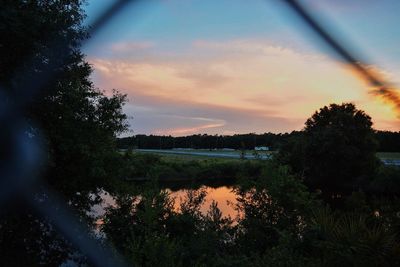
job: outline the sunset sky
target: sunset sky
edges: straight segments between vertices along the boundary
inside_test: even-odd
[[[302,129],[306,119],[317,109],[330,103],[352,102],[372,116],[375,129],[400,130],[400,111],[396,111],[394,106],[371,94],[372,89],[341,61],[279,0],[154,0],[128,6],[94,37],[84,51],[95,70],[93,76],[94,85],[109,92],[114,88],[128,95],[129,101],[124,110],[130,116],[131,134],[144,133],[182,135],[201,133],[219,134],[277,132],[283,132]],[[308,0],[303,2],[348,47],[369,64],[369,68],[396,86],[400,84],[400,29],[399,25],[400,1],[348,0]],[[90,0],[86,7],[88,24],[103,10],[115,1]]]

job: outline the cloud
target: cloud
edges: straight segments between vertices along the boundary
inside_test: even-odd
[[[168,51],[164,54],[160,51],[156,54],[145,49],[138,52],[144,60],[134,60],[131,55],[135,50],[120,51],[118,57],[89,58],[95,69],[94,76],[95,84],[103,89],[117,88],[130,96],[133,100],[127,113],[136,117],[132,124],[136,132],[163,132],[174,134],[206,132],[214,133],[229,132],[259,132],[272,131],[277,132],[301,129],[304,121],[317,109],[330,103],[353,102],[372,116],[378,128],[387,127],[387,122],[396,120],[395,113],[382,102],[373,97],[359,81],[349,74],[349,68],[320,54],[303,53],[272,43],[267,40],[248,40],[210,41],[198,40],[184,51]],[[204,117],[207,121],[196,119]]]
[[[193,134],[198,133],[202,131],[209,130],[213,128],[219,128],[225,124],[204,124],[206,125],[202,125],[195,127],[184,127],[168,129],[159,129],[154,131],[155,134],[160,135],[171,135],[176,136]]]
[[[202,133],[220,134],[225,133],[261,132],[270,131],[281,132],[296,129],[301,129],[303,125],[304,120],[295,120],[275,116],[267,112],[248,108],[236,108],[219,105],[215,105],[196,103],[189,100],[184,102],[166,98],[136,94],[132,96],[132,101],[126,106],[126,112],[134,115],[131,123],[133,131],[137,133],[161,133],[175,135]],[[151,106],[151,108],[142,108],[147,107]],[[140,102],[140,106],[136,104]]]
[[[140,42],[120,42],[112,44],[110,48],[109,48],[112,52],[117,53],[123,53],[135,51],[140,50],[147,49],[155,47],[155,46],[154,42],[146,41],[142,41]]]
[[[249,55],[281,57],[288,57],[300,59],[315,59],[322,60],[327,58],[324,55],[299,52],[284,46],[275,44],[267,40],[253,39],[237,39],[239,40],[216,41],[212,41],[198,40],[193,42],[193,47],[199,49],[213,50],[216,51],[221,52],[225,55],[229,54],[230,57],[234,57],[235,54],[240,57],[244,55],[244,54]]]

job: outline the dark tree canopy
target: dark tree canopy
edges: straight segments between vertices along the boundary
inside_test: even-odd
[[[286,159],[289,164],[293,166],[296,171],[302,173],[309,184],[316,187],[332,190],[350,188],[356,185],[361,186],[363,180],[373,175],[378,163],[375,155],[377,146],[371,119],[365,112],[356,108],[354,104],[350,103],[339,104],[333,104],[324,107],[317,111],[306,121],[304,131],[296,140],[291,143],[282,151],[281,156]]]
[[[376,133],[376,137],[378,141],[379,145],[378,151],[387,152],[396,152],[400,151],[400,132],[381,131],[377,131]]]
[[[344,187],[351,184],[358,179],[373,174],[376,160],[375,155],[377,145],[374,136],[371,119],[365,112],[357,109],[353,103],[345,103],[341,105],[332,104],[328,107],[325,106],[315,113],[306,122],[305,135],[308,140],[306,152],[306,157],[307,163],[306,172],[309,177],[310,182],[322,186],[328,185]]]
[[[126,117],[121,110],[126,97],[115,91],[112,96],[108,97],[95,87],[90,79],[92,68],[86,60],[80,49],[82,41],[88,38],[87,31],[82,25],[85,15],[82,8],[83,0],[2,0],[0,14],[0,95],[1,106],[6,103],[13,107],[17,103],[24,102],[10,116],[23,120],[29,127],[31,136],[41,136],[44,141],[46,166],[41,170],[43,179],[65,198],[83,215],[91,203],[88,195],[104,185],[114,173],[112,165],[116,156],[115,141],[117,135],[126,129]],[[50,221],[35,217],[34,213],[23,203],[11,205],[17,201],[12,201],[0,219],[0,252],[4,256],[2,264],[9,266],[36,266],[40,261],[43,266],[58,266],[65,258],[69,252],[63,239],[59,237],[52,226]],[[4,129],[11,126],[2,121]],[[15,239],[16,235],[22,238]]]
[[[3,37],[0,42],[0,86],[6,93],[2,101],[14,103],[25,97],[28,104],[22,111],[24,118],[30,125],[34,134],[41,133],[46,141],[49,155],[49,167],[47,173],[50,183],[56,180],[81,180],[80,189],[93,178],[98,179],[105,176],[105,159],[114,148],[116,135],[126,130],[126,116],[122,111],[122,106],[125,101],[125,96],[115,91],[111,97],[106,96],[91,83],[90,76],[93,69],[86,60],[80,49],[82,41],[88,38],[86,29],[81,25],[85,16],[82,8],[83,0],[55,1],[45,0],[19,1],[12,1],[2,1],[2,10],[0,14],[0,32]],[[36,92],[31,92],[35,85],[41,85]]]

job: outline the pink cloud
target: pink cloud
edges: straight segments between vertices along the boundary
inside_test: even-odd
[[[201,132],[217,133],[230,132],[262,132],[266,131],[281,132],[301,129],[304,122],[315,110],[329,103],[354,102],[373,117],[377,127],[383,129],[396,125],[396,115],[390,107],[370,95],[364,85],[351,75],[346,67],[319,54],[306,54],[261,40],[237,40],[220,42],[200,41],[194,42],[190,52],[180,53],[176,51],[176,56],[148,53],[145,48],[140,54],[148,60],[131,60],[128,53],[133,53],[128,46],[120,45],[121,54],[127,53],[126,59],[94,58],[89,59],[95,69],[94,76],[95,84],[103,89],[117,88],[128,94],[133,100],[127,113],[136,117],[132,125],[136,132],[156,133],[162,131],[173,134],[187,134]],[[155,44],[144,44],[144,48]],[[210,121],[194,119],[200,117]]]

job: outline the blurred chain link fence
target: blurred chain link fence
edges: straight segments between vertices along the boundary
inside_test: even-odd
[[[78,217],[70,209],[58,193],[53,191],[40,182],[38,171],[43,162],[45,148],[39,136],[30,136],[30,126],[25,121],[20,111],[26,108],[30,102],[40,91],[45,85],[56,78],[53,70],[59,68],[63,63],[62,52],[61,59],[56,63],[61,65],[49,64],[41,73],[24,83],[23,88],[18,96],[9,96],[4,88],[0,88],[0,124],[2,128],[0,134],[0,143],[2,151],[0,155],[0,209],[8,204],[11,198],[17,196],[23,199],[45,218],[50,218],[59,232],[68,240],[88,259],[89,263],[95,266],[128,266],[127,262],[107,244],[102,243],[90,234],[92,232],[86,225],[81,223]],[[375,87],[377,91],[384,95],[389,95],[393,93],[386,82],[369,71],[360,59],[356,58],[336,39],[315,19],[299,1],[293,0],[282,0],[303,20],[304,24],[312,30],[329,47],[346,62],[371,85]],[[119,0],[98,17],[89,28],[89,36],[93,36],[128,4],[139,2],[134,0]],[[62,49],[62,44],[57,40],[51,40],[51,47]],[[35,193],[39,185],[43,196],[39,198]],[[86,39],[82,45],[86,45],[92,39]],[[397,100],[400,107],[400,100]]]

